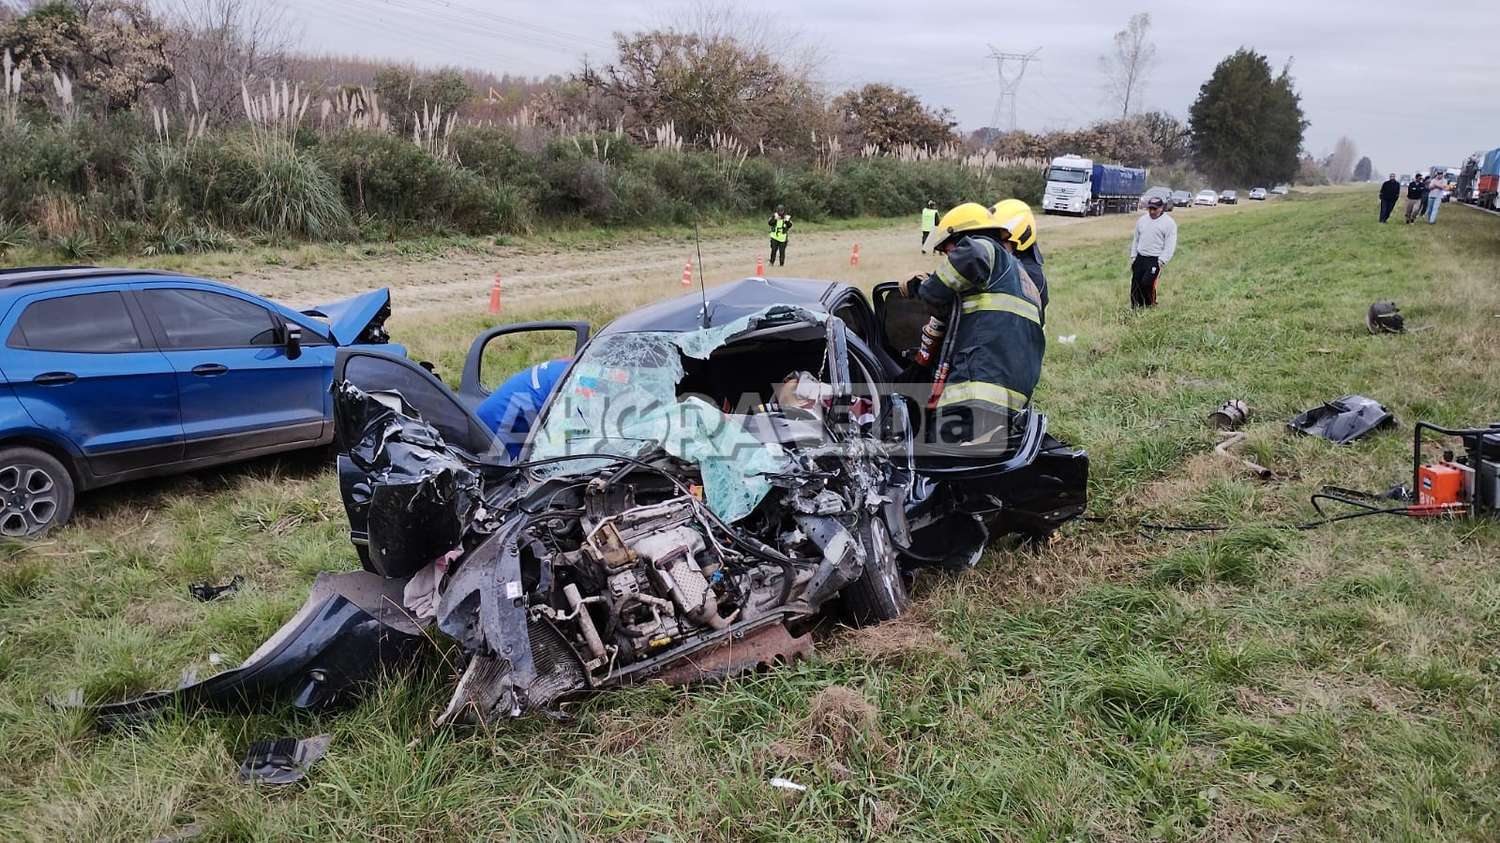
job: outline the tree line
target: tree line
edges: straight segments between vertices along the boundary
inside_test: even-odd
[[[656,224],[751,213],[784,203],[801,217],[904,214],[926,203],[1005,195],[1038,199],[1041,159],[1071,151],[1130,164],[1191,168],[1234,184],[1297,177],[1304,120],[1288,67],[1274,74],[1264,56],[1243,48],[1221,62],[1183,121],[1164,111],[1132,113],[1150,73],[1149,18],[1137,15],[1115,40],[1121,117],[1076,130],[1037,134],[986,129],[960,137],[953,115],[896,86],[871,83],[830,95],[816,80],[814,59],[785,47],[784,37],[725,15],[706,15],[680,26],[614,35],[614,56],[560,78],[501,77],[453,68],[428,71],[359,59],[297,55],[273,9],[247,0],[174,0],[180,5],[155,7],[142,0],[43,0],[18,8],[0,4],[0,48],[7,64],[0,92],[0,142],[15,153],[0,160],[0,247],[31,238],[55,243],[64,251],[181,251],[277,237],[394,237],[413,232],[526,232],[541,220],[618,224]]]

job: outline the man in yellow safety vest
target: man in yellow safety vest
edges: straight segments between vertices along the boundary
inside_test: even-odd
[[[938,210],[935,201],[929,200],[921,213],[921,233],[923,247],[921,251],[926,252],[925,243],[933,230],[936,226],[938,218]]]
[[[768,222],[770,230],[770,254],[769,265],[776,265],[779,257],[781,266],[785,265],[785,256],[789,230],[792,226],[792,220],[790,214],[786,213],[784,206],[778,205]]]

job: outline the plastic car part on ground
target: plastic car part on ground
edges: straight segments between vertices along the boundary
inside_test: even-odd
[[[222,585],[215,585],[209,582],[202,582],[190,584],[188,588],[189,593],[196,599],[202,602],[208,602],[216,600],[223,596],[237,592],[244,583],[243,575],[235,574],[230,581]]]
[[[281,785],[293,783],[305,777],[309,768],[323,757],[333,737],[329,733],[304,739],[286,738],[257,741],[251,747],[241,765],[239,773],[242,781],[254,784]]]
[[[725,520],[736,521],[748,515],[771,489],[766,477],[786,469],[786,456],[778,444],[761,442],[740,423],[698,398],[678,399],[677,386],[684,376],[683,355],[703,360],[731,340],[761,328],[794,323],[822,324],[825,316],[797,307],[773,306],[716,327],[686,332],[633,332],[598,338],[558,388],[557,405],[549,413],[528,459],[538,461],[576,455],[607,454],[636,457],[659,445],[672,455],[696,464],[702,474],[708,508]],[[543,473],[575,473],[595,465],[586,459],[545,469]]]
[[[1359,395],[1346,395],[1300,414],[1288,422],[1288,427],[1297,432],[1327,439],[1337,444],[1346,444],[1375,430],[1395,426],[1398,421],[1384,406],[1372,399]]]
[[[403,580],[390,580],[362,571],[342,574],[320,573],[300,611],[236,668],[173,690],[91,707],[102,721],[136,718],[173,706],[202,705],[217,708],[232,708],[272,697],[286,699],[298,708],[319,708],[342,700],[358,686],[403,663],[417,653],[426,640],[401,604]]]

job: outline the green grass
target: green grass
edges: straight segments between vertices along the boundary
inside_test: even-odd
[[[214,653],[242,659],[297,606],[316,571],[353,568],[334,478],[319,464],[287,459],[101,492],[85,499],[76,524],[31,547],[0,546],[0,839],[143,839],[196,824],[206,839],[1010,839],[1027,840],[1494,839],[1500,836],[1500,569],[1500,524],[1370,518],[1302,533],[1281,526],[1313,517],[1306,496],[1324,482],[1378,490],[1404,478],[1412,422],[1475,423],[1500,418],[1500,219],[1446,208],[1437,226],[1376,225],[1370,196],[1328,191],[1185,222],[1157,311],[1128,312],[1123,243],[1049,251],[1049,335],[1078,334],[1077,344],[1050,347],[1039,398],[1059,435],[1091,450],[1094,510],[1114,520],[1071,526],[1045,548],[995,548],[974,572],[920,577],[913,616],[878,647],[869,634],[825,630],[817,659],[772,673],[694,689],[640,688],[587,700],[563,723],[536,717],[487,731],[433,731],[428,725],[453,679],[438,655],[346,713],[173,714],[137,729],[98,733],[86,719],[48,704],[73,688],[98,698],[167,685]],[[236,759],[256,738],[333,732],[331,752],[300,788],[258,792],[235,782]],[[1350,391],[1380,398],[1403,426],[1342,448],[1283,431],[1292,413]],[[1248,451],[1278,475],[1266,483],[1216,456],[1203,415],[1230,396],[1251,404]],[[397,338],[451,376],[481,318],[438,324],[396,321]],[[1375,298],[1396,298],[1415,333],[1369,337],[1361,314]],[[193,603],[187,583],[245,573],[248,588],[221,604]],[[1234,524],[1223,534],[1135,532],[1133,517]],[[496,369],[557,352],[555,345],[498,351]],[[538,315],[609,317],[608,303]],[[809,786],[799,797],[769,787],[773,775]]]

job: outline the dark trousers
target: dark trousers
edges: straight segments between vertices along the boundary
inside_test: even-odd
[[[778,241],[774,239],[770,241],[770,258],[769,262],[772,266],[777,264],[779,254],[779,264],[784,266],[787,241]]]
[[[1396,201],[1395,199],[1380,199],[1380,206],[1379,222],[1386,223],[1394,208]]]
[[[1157,256],[1138,255],[1132,263],[1132,278],[1130,298],[1132,308],[1155,306],[1157,301],[1156,283],[1160,268]]]
[[[931,230],[921,232],[921,244],[924,246],[931,233]]]

